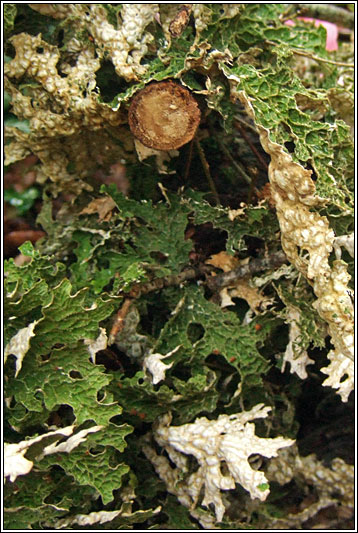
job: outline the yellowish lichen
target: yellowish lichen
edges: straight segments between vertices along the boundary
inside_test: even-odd
[[[5,164],[9,165],[32,153],[38,156],[40,163],[37,178],[41,183],[47,179],[60,183],[62,189],[77,193],[84,188],[91,189],[90,185],[84,181],[101,164],[112,164],[121,159],[134,158],[132,137],[122,125],[127,123],[126,113],[100,101],[97,86],[96,73],[101,66],[101,61],[105,56],[113,62],[117,74],[128,81],[138,79],[146,70],[141,61],[153,36],[144,30],[159,10],[157,4],[123,4],[117,30],[108,22],[105,8],[100,5],[69,4],[62,7],[48,4],[29,6],[42,14],[60,18],[70,17],[75,20],[77,32],[66,45],[67,54],[61,54],[59,49],[43,40],[41,34],[34,36],[24,33],[14,35],[10,40],[16,52],[15,57],[5,65],[5,86],[11,97],[12,112],[20,119],[28,121],[28,132],[12,127],[6,129]],[[77,40],[81,32],[90,36],[88,40]],[[33,81],[23,90],[22,85],[24,79]]]
[[[348,464],[340,458],[333,459],[329,467],[324,465],[322,461],[318,460],[315,454],[311,454],[305,457],[300,456],[296,444],[291,447],[279,450],[277,457],[273,458],[268,465],[265,473],[269,480],[277,482],[282,485],[287,484],[293,479],[297,481],[313,487],[316,493],[317,500],[306,506],[301,512],[288,514],[285,518],[274,520],[271,527],[288,528],[301,528],[303,523],[316,515],[322,509],[332,506],[338,506],[350,510],[354,510],[354,466]]]
[[[73,4],[48,4],[43,3],[39,4],[28,4],[32,9],[36,11],[45,16],[50,16],[56,19],[63,19],[70,15],[72,11]]]
[[[14,36],[11,40],[16,52],[14,59],[5,65],[5,86],[11,97],[12,109],[18,118],[29,120],[29,133],[13,127],[5,130],[6,137],[9,142],[5,149],[5,164],[10,164],[23,158],[30,153],[36,154],[42,164],[38,174],[38,180],[43,181],[48,178],[55,182],[61,182],[66,188],[76,192],[88,186],[85,182],[80,182],[78,178],[86,178],[101,161],[108,159],[112,163],[126,155],[126,151],[132,151],[132,142],[126,132],[117,127],[126,122],[122,113],[111,109],[108,105],[99,102],[96,87],[95,73],[100,66],[93,44],[89,44],[74,55],[75,64],[69,68],[67,64],[62,65],[66,76],[62,76],[58,73],[60,54],[57,48],[46,43],[40,35],[32,36],[22,33]],[[33,79],[37,84],[23,92],[20,87],[21,81],[24,77]],[[68,168],[70,161],[74,166],[74,172],[70,173]],[[114,136],[121,140],[121,144],[113,141]]]
[[[122,4],[118,30],[108,21],[105,8],[103,6],[96,4],[87,5],[75,4],[77,12],[86,25],[86,27],[92,36],[98,51],[109,58],[112,62],[118,75],[125,78],[128,81],[136,80],[146,72],[146,67],[140,64],[143,57],[148,52],[148,44],[153,41],[154,37],[151,33],[145,30],[148,25],[154,21],[159,9],[158,4]]]

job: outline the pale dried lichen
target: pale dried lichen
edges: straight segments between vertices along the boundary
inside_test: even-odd
[[[350,233],[352,234],[337,236],[339,237],[335,237],[334,242],[333,244],[337,259],[341,259],[342,250],[341,249],[342,247],[345,248],[351,257],[354,258],[354,232]]]
[[[333,505],[353,510],[354,506],[354,466],[349,465],[339,458],[334,458],[329,468],[323,465],[314,454],[304,457],[300,456],[296,445],[286,449],[280,450],[277,456],[270,461],[265,472],[270,481],[275,481],[282,485],[289,483],[292,479],[296,479],[298,483],[303,483],[313,487],[317,496],[317,500],[298,513],[290,513],[284,518],[275,520],[271,523],[271,527],[288,528],[302,528],[302,524],[307,520],[315,516],[320,510]]]
[[[354,365],[352,361],[348,359],[341,353],[336,350],[331,350],[327,356],[331,362],[328,367],[321,368],[321,372],[329,376],[323,383],[323,385],[331,387],[337,390],[344,402],[348,401],[349,396],[354,387]]]
[[[34,321],[26,327],[22,328],[12,337],[8,343],[5,348],[4,355],[4,364],[6,361],[8,356],[11,354],[15,356],[16,360],[15,369],[16,367],[15,375],[14,377],[16,378],[22,367],[22,362],[24,358],[30,347],[30,342],[31,338],[35,336],[34,329],[38,321]]]
[[[148,50],[148,44],[153,41],[154,37],[150,32],[145,32],[145,28],[154,21],[159,9],[158,4],[123,4],[120,15],[122,24],[117,30],[108,22],[105,8],[103,6],[96,4],[87,5],[75,4],[80,17],[85,19],[88,30],[92,36],[99,51],[111,60],[119,77],[123,77],[128,81],[136,80],[146,72],[146,67],[140,64],[142,59]]]
[[[301,339],[300,318],[301,318],[299,310],[293,306],[287,305],[286,323],[289,323],[289,341],[286,347],[282,365],[282,372],[285,370],[286,363],[290,363],[290,372],[295,373],[302,379],[306,379],[307,375],[306,366],[314,363],[314,360],[310,359],[306,350],[300,345]]]
[[[132,5],[124,4],[122,8],[122,27],[117,30],[108,22],[105,7],[98,5],[70,4],[65,11],[56,11],[49,5],[37,11],[52,15],[61,13],[61,17],[69,15],[76,20],[76,28],[79,33],[92,35],[92,40],[80,42],[74,36],[67,44],[67,55],[62,55],[57,47],[49,44],[40,35],[34,36],[24,33],[16,34],[9,40],[15,49],[16,55],[4,68],[6,89],[11,96],[12,111],[20,119],[29,120],[29,133],[14,127],[6,128],[5,165],[9,165],[33,153],[37,155],[41,163],[37,176],[38,181],[42,182],[49,178],[53,181],[61,183],[62,189],[77,192],[84,188],[90,188],[84,179],[101,164],[110,165],[119,160],[133,157],[133,141],[126,128],[119,128],[128,121],[124,112],[99,101],[96,85],[96,72],[101,66],[101,59],[106,57],[112,60],[118,74],[130,81],[143,74],[145,67],[139,63],[147,50],[147,43],[153,38],[151,34],[144,32],[145,27],[153,20],[158,10],[157,4]],[[32,80],[37,84],[27,85],[26,92],[20,87],[24,78]],[[75,168],[69,171],[70,163]]]
[[[165,379],[165,372],[170,368],[171,368],[174,362],[166,365],[162,361],[162,360],[171,356],[179,350],[180,346],[178,346],[173,350],[164,355],[157,353],[153,353],[151,352],[147,355],[145,357],[143,361],[143,369],[144,371],[148,370],[152,377],[152,382],[154,385]]]
[[[84,343],[87,347],[88,350],[90,354],[90,358],[93,364],[96,364],[96,354],[98,351],[105,350],[107,346],[108,342],[108,339],[105,328],[100,327],[100,332],[96,340],[88,339],[84,339]]]
[[[75,426],[69,426],[51,431],[32,439],[25,440],[15,444],[5,443],[4,450],[5,460],[4,479],[8,478],[12,482],[16,480],[17,476],[21,475],[25,475],[31,471],[35,461],[40,461],[44,456],[59,453],[70,453],[76,447],[86,440],[87,435],[94,432],[100,431],[105,426],[93,426],[87,429],[82,430],[72,436]],[[33,445],[37,445],[36,450],[36,456],[31,460],[27,459],[25,455]],[[62,441],[58,445],[56,441],[46,447],[46,440],[49,438]],[[65,441],[62,440],[66,437],[70,437]],[[42,449],[39,445],[43,441]]]
[[[258,404],[249,411],[231,415],[220,415],[217,420],[209,420],[204,417],[196,419],[194,423],[180,426],[170,426],[171,417],[167,414],[159,420],[154,431],[154,437],[158,444],[166,450],[171,460],[183,474],[188,472],[186,455],[191,454],[196,458],[200,467],[184,481],[179,482],[181,502],[188,507],[196,506],[203,488],[204,497],[201,503],[205,506],[214,505],[217,520],[221,521],[225,512],[225,506],[222,499],[221,490],[227,490],[234,489],[236,482],[240,484],[249,492],[252,499],[257,498],[264,501],[270,492],[264,473],[252,468],[248,460],[249,456],[255,453],[268,457],[273,457],[277,455],[277,449],[294,444],[293,440],[281,437],[271,438],[260,438],[255,435],[255,426],[250,421],[259,418],[266,418],[271,408]],[[155,460],[154,465],[159,475],[166,481],[169,492],[178,491],[178,471],[170,467],[169,462]],[[153,454],[147,447],[145,452],[148,458],[152,461]],[[225,464],[226,472],[221,469]]]
[[[313,305],[328,325],[328,332],[335,348],[328,353],[328,357],[332,362],[323,372],[330,375],[323,384],[331,386],[337,390],[343,401],[347,401],[349,393],[353,388],[354,329],[353,316],[353,307],[348,286],[350,276],[347,271],[347,265],[343,261],[335,260],[331,268],[329,257],[333,249],[335,235],[329,224],[328,219],[311,209],[322,204],[322,199],[315,194],[315,185],[311,177],[311,172],[292,160],[291,155],[285,152],[283,147],[271,141],[269,137],[269,131],[260,125],[256,125],[263,148],[271,157],[269,172],[271,191],[281,229],[281,240],[283,249],[290,262],[296,267],[312,286],[317,299]],[[255,121],[255,115],[252,105],[243,91],[237,94],[233,85],[233,93],[237,95],[245,106],[247,114]],[[346,363],[342,366],[344,358]]]
[[[115,511],[102,511],[92,512],[86,515],[84,514],[79,514],[61,519],[56,522],[56,529],[63,529],[68,528],[74,524],[78,524],[78,526],[83,527],[88,526],[86,525],[101,524],[111,522],[119,517],[123,517],[124,521],[130,517],[132,513],[132,506],[127,503],[123,503],[120,509]],[[161,512],[161,507],[160,506],[150,511],[154,514]],[[53,523],[44,523],[44,527],[54,528]],[[135,514],[140,516],[141,513],[145,513],[148,511],[144,510],[142,511],[136,511]]]
[[[28,4],[32,9],[36,11],[45,16],[50,16],[56,19],[63,19],[70,15],[72,11],[73,4],[48,4],[42,3],[44,4]]]
[[[64,18],[70,15],[75,18],[78,29],[86,29],[91,35],[100,54],[109,58],[114,64],[117,74],[124,77],[128,81],[136,79],[147,70],[140,63],[143,57],[147,52],[149,43],[154,39],[150,32],[145,32],[145,29],[155,18],[159,10],[158,4],[123,4],[118,19],[118,30],[108,21],[106,9],[101,4],[69,4],[61,7],[48,4],[41,5],[30,4],[31,8],[43,14],[59,18]]]
[[[198,41],[199,36],[202,31],[206,29],[207,25],[211,22],[212,17],[212,13],[210,8],[207,5],[199,3],[201,4],[193,4],[192,8],[192,12],[195,20],[196,38]]]

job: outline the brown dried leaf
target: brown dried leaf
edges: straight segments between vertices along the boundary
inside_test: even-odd
[[[98,213],[100,221],[109,221],[111,218],[113,209],[116,205],[114,201],[111,197],[107,196],[106,197],[102,197],[91,201],[79,214],[91,214]]]
[[[214,266],[214,267],[222,269],[225,273],[235,268],[239,265],[240,261],[236,258],[228,254],[224,251],[220,252],[220,253],[212,255],[206,262],[206,264]]]
[[[235,304],[232,300],[232,298],[239,298],[245,300],[248,304],[251,310],[256,314],[258,314],[264,310],[273,303],[273,299],[266,296],[257,288],[250,285],[247,279],[238,279],[235,284],[235,287],[231,288],[224,288],[220,293],[222,300],[221,306],[224,307]]]

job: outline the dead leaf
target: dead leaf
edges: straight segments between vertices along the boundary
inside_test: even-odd
[[[272,304],[274,300],[266,296],[258,289],[250,285],[246,279],[238,279],[233,288],[225,288],[220,292],[221,302],[221,307],[226,307],[230,305],[235,305],[231,298],[237,298],[244,299],[249,305],[251,310],[256,314],[264,311],[268,306]]]
[[[225,272],[232,270],[238,266],[240,262],[237,258],[231,256],[224,251],[213,255],[205,263],[221,269]]]
[[[79,214],[91,214],[98,213],[100,220],[107,221],[111,219],[112,214],[111,212],[116,205],[114,201],[111,197],[107,196],[92,200]]]

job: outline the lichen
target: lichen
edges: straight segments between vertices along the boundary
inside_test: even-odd
[[[287,306],[286,322],[289,324],[289,341],[287,345],[283,359],[282,372],[285,369],[286,363],[290,363],[290,372],[295,373],[302,379],[307,379],[307,373],[306,366],[315,362],[308,355],[307,350],[300,346],[301,334],[301,330],[299,325],[300,321],[300,314],[298,309],[292,306]]]
[[[256,124],[259,133],[262,146],[271,157],[269,168],[269,175],[272,197],[275,203],[276,211],[280,226],[282,247],[289,260],[307,280],[312,287],[317,298],[313,305],[320,316],[328,324],[328,333],[331,337],[334,348],[328,354],[331,364],[321,371],[329,375],[323,384],[337,389],[343,401],[347,401],[354,384],[353,379],[354,338],[353,307],[348,286],[350,278],[346,263],[341,260],[333,261],[332,267],[329,260],[335,241],[335,233],[330,227],[328,219],[312,208],[322,206],[323,200],[315,192],[315,186],[311,176],[312,172],[303,168],[300,164],[294,162],[289,154],[284,151],[283,147],[271,141],[268,129]],[[249,116],[255,120],[254,109],[244,92],[240,92],[239,97],[244,105]]]
[[[141,60],[148,50],[148,45],[153,39],[152,34],[144,31],[148,24],[153,21],[158,10],[158,4],[123,4],[121,12],[121,23],[118,29],[114,28],[108,21],[106,11],[103,6],[95,4],[84,7],[76,3],[76,10],[78,10],[80,17],[86,22],[86,26],[91,34],[99,50],[103,55],[107,55],[113,63],[118,76],[124,77],[128,81],[135,80],[146,71],[146,68],[140,64]]]
[[[25,244],[20,250],[29,261],[19,270],[11,260],[6,269],[10,313],[7,322],[5,403],[11,444],[5,446],[7,475],[10,481],[6,498],[10,529],[50,528],[83,527],[112,522],[117,529],[146,520],[146,527],[219,529],[219,525],[237,530],[258,527],[299,528],[327,506],[351,510],[353,497],[352,468],[339,458],[325,464],[312,455],[301,458],[293,440],[276,435],[300,436],[311,426],[295,416],[302,390],[299,378],[306,379],[318,351],[317,363],[329,351],[324,383],[346,402],[353,388],[353,308],[349,286],[354,244],[352,229],[353,153],[349,127],[353,125],[353,77],[342,47],[327,63],[324,30],[297,24],[293,29],[286,26],[287,5],[268,4],[10,4],[5,11],[7,37],[5,44],[6,129],[5,162],[8,166],[34,153],[37,188],[43,191],[42,210],[37,220],[47,234],[36,251]],[[143,146],[130,126],[130,109],[137,96],[153,84],[179,84],[198,101],[202,119],[194,142],[180,150],[164,151]],[[230,271],[260,263],[266,269],[222,286],[211,282],[218,270]],[[205,201],[211,177],[218,190],[220,207]],[[288,262],[278,268],[265,261],[280,251],[280,241]],[[73,433],[72,419],[81,425],[103,424]],[[117,424],[120,418],[135,426],[127,447],[124,437],[134,428]],[[282,371],[289,365],[290,372],[274,377],[275,357]],[[260,143],[271,159],[269,170],[261,154]],[[339,455],[334,442],[330,442],[330,456]],[[49,432],[33,439],[33,428]],[[160,479],[151,479],[151,462]],[[270,481],[290,487],[273,486],[269,501]],[[69,506],[43,503],[54,499]],[[114,185],[113,168],[121,176]],[[295,57],[302,50],[312,58]],[[185,125],[179,116],[174,129]],[[239,159],[248,163],[241,173]],[[70,475],[71,485],[60,482]],[[151,108],[145,130],[152,121]]]
[[[170,352],[164,355],[157,353],[152,353],[152,352],[145,356],[143,363],[143,371],[148,370],[152,377],[152,382],[154,385],[165,379],[165,373],[168,369],[172,367],[173,363],[167,364],[163,363],[162,360],[174,354],[180,347],[180,345]]]
[[[126,123],[126,119],[122,113],[99,101],[95,75],[101,64],[98,49],[90,41],[79,43],[75,37],[67,45],[71,58],[71,65],[61,57],[59,49],[42,39],[41,34],[34,36],[25,33],[21,33],[13,36],[10,40],[16,51],[15,57],[5,65],[5,86],[11,97],[12,110],[18,117],[29,121],[29,132],[27,133],[13,127],[7,128],[6,136],[9,142],[5,149],[5,164],[10,164],[23,158],[30,153],[37,155],[42,164],[38,177],[39,182],[49,178],[53,181],[63,183],[63,189],[71,189],[75,192],[90,186],[83,181],[101,163],[114,162],[132,153],[133,143],[121,125]],[[21,84],[25,78],[30,78],[35,82],[23,89]],[[104,25],[104,8],[93,11],[103,18]],[[83,7],[77,4],[74,8],[79,16]],[[68,172],[70,162],[74,167],[74,171]],[[82,17],[82,24],[87,23]]]
[[[37,321],[34,321],[26,327],[22,328],[13,336],[5,347],[4,356],[4,362],[6,362],[7,358],[10,354],[14,355],[16,359],[16,367],[15,378],[21,370],[23,359],[29,349],[31,337],[35,335],[34,331]]]
[[[50,16],[56,19],[63,19],[72,13],[73,4],[28,4],[30,8],[36,11],[45,16]]]
[[[253,469],[248,462],[249,456],[255,453],[268,457],[273,457],[277,455],[277,449],[294,444],[293,440],[281,437],[271,438],[260,438],[255,435],[255,425],[248,422],[258,418],[266,418],[271,408],[258,404],[249,411],[231,415],[219,415],[218,420],[209,420],[204,417],[196,419],[194,423],[180,426],[170,426],[170,417],[166,415],[160,419],[154,432],[154,437],[158,444],[166,450],[171,460],[183,474],[187,472],[187,462],[185,455],[193,455],[199,463],[199,468],[181,483],[181,502],[187,506],[196,505],[203,487],[204,497],[201,504],[205,506],[214,505],[217,520],[221,521],[225,512],[225,506],[222,499],[221,490],[235,489],[235,483],[239,483],[249,492],[252,499],[257,498],[263,501],[268,497],[269,490],[264,473]],[[170,467],[169,463],[155,460],[154,464],[159,475],[169,484],[168,489],[171,493],[178,480],[178,472]],[[153,458],[153,454],[146,447],[148,459]],[[226,464],[227,470],[226,474],[222,473],[222,463]]]
[[[286,485],[293,479],[300,483],[314,487],[317,496],[317,500],[305,507],[303,511],[296,513],[290,513],[284,518],[274,520],[272,525],[281,528],[301,528],[303,523],[310,518],[314,517],[320,510],[332,506],[345,507],[351,511],[354,507],[354,466],[346,463],[340,458],[334,458],[329,466],[324,465],[322,461],[318,460],[315,454],[311,454],[305,457],[300,456],[296,444],[287,449],[280,450],[277,456],[271,460],[266,469],[266,475],[270,481],[275,481],[282,485]]]

